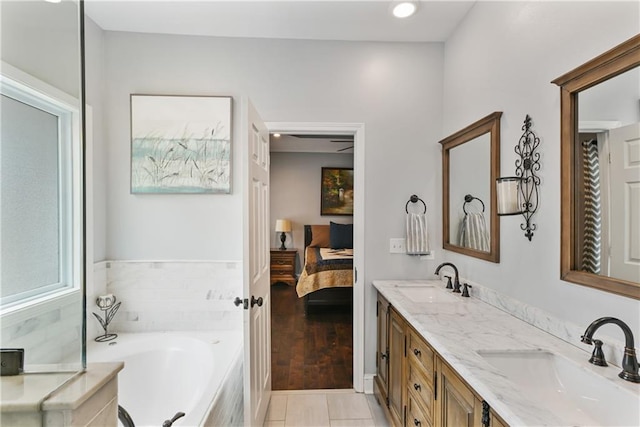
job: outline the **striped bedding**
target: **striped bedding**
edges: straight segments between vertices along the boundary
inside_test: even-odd
[[[333,287],[353,287],[353,249],[334,250],[327,248],[307,247],[305,250],[305,264],[300,277],[296,286],[296,290],[299,297],[302,297],[310,293],[321,289]]]

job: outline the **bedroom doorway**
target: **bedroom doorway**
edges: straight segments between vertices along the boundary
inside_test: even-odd
[[[360,124],[299,124],[267,123],[271,134],[281,133],[280,141],[272,137],[271,169],[272,177],[271,193],[272,261],[272,284],[271,288],[272,306],[271,324],[272,348],[271,357],[273,390],[338,389],[351,388],[363,392],[364,361],[363,352],[363,314],[364,299],[362,269],[364,252],[363,237],[364,168],[358,164],[364,159],[364,126]],[[353,224],[353,279],[353,287],[347,289],[353,301],[347,305],[309,306],[308,310],[304,298],[299,298],[295,285],[304,266],[305,256],[305,225],[329,225],[329,221],[340,224]],[[320,176],[322,167],[353,169],[353,216],[320,215]],[[279,251],[281,232],[275,232],[275,223],[281,219],[289,220],[291,232],[285,232],[286,251]],[[281,275],[291,262],[286,260],[288,251],[295,252],[295,278],[293,283]]]

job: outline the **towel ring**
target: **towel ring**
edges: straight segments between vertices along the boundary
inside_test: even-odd
[[[469,194],[466,194],[464,198],[465,202],[463,205],[463,210],[466,216],[468,214],[466,210],[466,204],[471,202],[474,200],[478,200],[482,205],[482,210],[483,214],[485,211],[485,207],[484,202],[480,199]]]
[[[426,213],[427,209],[426,204],[423,200],[416,195],[412,195],[409,200],[410,201],[407,201],[405,208],[407,214],[409,213],[408,210],[409,203],[416,203],[419,201],[423,204],[424,208],[424,210],[423,214]]]

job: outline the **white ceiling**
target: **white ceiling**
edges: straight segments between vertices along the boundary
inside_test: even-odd
[[[104,30],[210,36],[326,40],[413,42],[442,42],[448,38],[475,2],[459,0],[422,0],[417,13],[408,19],[397,19],[390,14],[391,0],[343,0],[339,1],[321,0],[286,0],[282,1],[254,0],[85,0],[85,12]]]
[[[391,0],[343,0],[339,1],[321,0],[287,0],[281,1],[259,0],[85,0],[85,13],[104,30],[208,36],[324,40],[402,42],[442,42],[446,40],[476,1],[450,0],[422,0],[417,13],[408,19],[397,19],[390,14]],[[284,135],[279,139],[272,138],[271,150],[281,152],[316,152],[353,154],[353,149],[338,151],[354,144],[336,142],[323,138],[314,139],[298,138]]]

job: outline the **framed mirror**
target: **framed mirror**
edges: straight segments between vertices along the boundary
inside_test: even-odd
[[[640,103],[640,34],[554,80],[561,92],[561,279],[640,300]]]
[[[494,112],[440,141],[442,145],[443,197],[443,248],[477,258],[498,263],[500,258],[500,239],[495,182],[499,172],[500,154],[500,119],[503,112]]]

